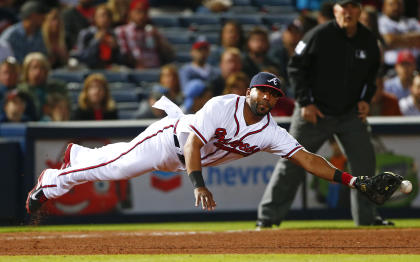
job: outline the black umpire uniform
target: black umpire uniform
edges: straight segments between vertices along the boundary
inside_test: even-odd
[[[375,172],[375,156],[366,123],[358,116],[358,102],[363,100],[369,103],[376,90],[375,79],[380,62],[380,53],[375,36],[365,27],[358,22],[356,34],[350,39],[344,30],[333,20],[314,28],[306,34],[295,50],[296,54],[292,58],[288,66],[288,71],[291,84],[294,89],[297,103],[292,118],[289,133],[293,136],[309,151],[316,152],[331,136],[335,135],[344,150],[350,165],[351,173],[355,176],[373,176]],[[270,181],[266,188],[258,209],[258,222],[264,222],[268,227],[272,224],[280,224],[286,215],[293,201],[299,185],[304,180],[305,170],[282,158],[277,164]],[[377,216],[375,205],[355,190],[351,190],[351,207],[352,215],[356,225],[373,225]],[[301,117],[301,107],[313,104],[326,116],[318,119],[316,124],[308,122]]]

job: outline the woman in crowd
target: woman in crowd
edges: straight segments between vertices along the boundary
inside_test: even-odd
[[[42,117],[43,113],[43,108],[46,102],[46,98],[48,94],[56,92],[60,93],[67,97],[68,93],[66,87],[64,83],[56,80],[48,79],[48,75],[50,70],[50,65],[48,60],[46,56],[38,52],[30,53],[25,57],[23,64],[22,77],[23,75],[23,82],[18,85],[18,89],[30,96],[34,104],[35,109],[31,111],[35,114],[36,120],[38,120]]]
[[[135,115],[135,118],[160,118],[166,114],[161,110],[153,108],[152,105],[164,95],[173,102],[178,105],[180,105],[183,103],[184,99],[183,95],[181,91],[179,78],[178,71],[175,65],[171,64],[166,64],[168,65],[163,66],[160,73],[160,80],[159,84],[155,85],[148,99],[143,100],[140,104],[138,110]]]
[[[94,20],[94,25],[82,30],[79,35],[77,43],[77,58],[91,68],[100,69],[109,68],[114,64],[118,64],[121,59],[116,37],[113,32],[112,23],[112,14],[109,8],[105,5],[100,5],[95,9]]]
[[[44,22],[42,26],[42,33],[44,41],[48,54],[48,58],[53,69],[67,65],[69,55],[67,49],[65,41],[65,32],[63,23],[61,19],[59,10],[58,8],[54,8],[47,14]]]
[[[109,87],[107,81],[103,75],[98,73],[90,75],[85,79],[83,89],[79,96],[78,107],[74,115],[74,120],[105,120],[118,119],[118,113],[116,108],[116,104],[111,96]]]

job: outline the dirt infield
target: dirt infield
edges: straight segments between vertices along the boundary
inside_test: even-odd
[[[94,254],[220,254],[277,253],[328,254],[335,253],[358,254],[420,254],[420,229],[382,229],[326,230],[280,230],[246,231],[212,232],[162,231],[102,231],[68,232],[54,232],[8,233],[0,234],[0,255],[71,255]]]

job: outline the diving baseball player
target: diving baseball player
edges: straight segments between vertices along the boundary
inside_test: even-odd
[[[324,179],[341,183],[362,190],[371,179],[366,177],[355,177],[334,167],[322,157],[307,151],[284,129],[278,126],[269,113],[279,98],[283,95],[280,80],[273,74],[262,72],[253,77],[246,96],[228,95],[215,97],[208,101],[199,112],[192,115],[184,115],[177,106],[164,97],[153,106],[165,110],[168,116],[154,123],[130,142],[110,144],[100,148],[92,149],[73,144],[68,145],[65,155],[63,169],[45,169],[39,177],[36,185],[28,194],[26,205],[27,213],[34,213],[49,199],[57,198],[67,192],[74,186],[88,181],[129,179],[154,170],[171,171],[186,171],[194,187],[195,207],[201,203],[203,209],[214,210],[216,203],[211,192],[206,188],[202,174],[202,167],[218,165],[254,154],[260,151],[266,151],[288,159],[301,166],[309,172]]]

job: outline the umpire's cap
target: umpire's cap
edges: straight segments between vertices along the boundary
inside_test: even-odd
[[[285,95],[281,88],[282,84],[279,78],[275,75],[271,73],[265,72],[261,72],[257,74],[251,79],[251,80],[249,88],[258,87],[258,86],[269,87],[274,89],[278,91],[281,95],[281,96],[285,96]]]
[[[337,0],[336,3],[340,5],[344,5],[350,3],[360,6],[361,6],[361,0]]]

